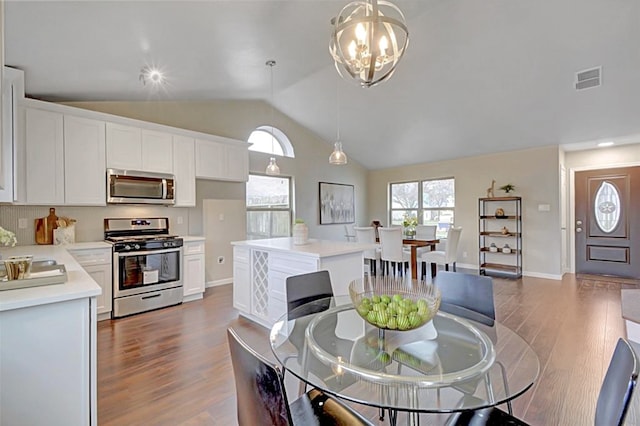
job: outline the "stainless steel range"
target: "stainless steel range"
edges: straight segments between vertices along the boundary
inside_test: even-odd
[[[104,218],[104,232],[105,240],[113,244],[113,306],[112,317],[117,318],[164,307],[183,303],[182,266],[182,254],[183,239],[169,234],[169,218]]]

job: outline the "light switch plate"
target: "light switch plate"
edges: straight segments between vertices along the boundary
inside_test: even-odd
[[[551,211],[550,210],[550,205],[548,204],[539,204],[538,207],[538,211],[545,212]]]

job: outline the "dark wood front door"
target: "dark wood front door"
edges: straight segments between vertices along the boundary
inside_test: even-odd
[[[605,169],[577,172],[575,176],[575,235],[576,273],[582,273],[636,278],[640,278],[640,167]]]

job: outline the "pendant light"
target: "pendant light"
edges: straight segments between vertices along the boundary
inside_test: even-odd
[[[270,67],[271,91],[271,134],[272,154],[274,150],[274,91],[273,72],[273,68],[276,64],[276,60],[267,60],[266,65]],[[268,175],[280,175],[280,170],[276,162],[276,157],[271,157],[265,173]]]
[[[336,141],[334,145],[334,150],[331,154],[329,158],[329,163],[333,165],[344,165],[348,162],[346,154],[342,151],[342,144],[340,140],[340,106],[339,87],[337,83],[336,88],[336,129],[337,134]]]
[[[337,71],[345,79],[354,80],[362,87],[368,88],[387,80],[392,76],[398,63],[403,56],[408,45],[409,36],[404,15],[399,8],[387,0],[355,0],[345,6],[336,17],[331,20],[332,31],[329,51],[333,57]]]

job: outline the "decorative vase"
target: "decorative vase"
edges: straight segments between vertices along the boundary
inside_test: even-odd
[[[303,223],[296,223],[293,228],[293,245],[303,245],[308,243],[308,227]]]

